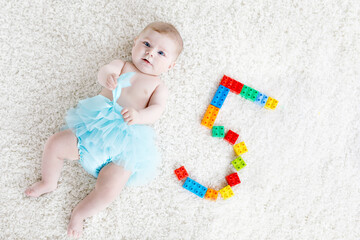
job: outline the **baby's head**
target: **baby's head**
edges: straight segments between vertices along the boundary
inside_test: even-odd
[[[132,63],[143,73],[156,76],[169,70],[175,65],[176,60],[183,48],[183,42],[179,33],[173,25],[162,22],[153,22],[146,26],[135,39],[132,51]]]

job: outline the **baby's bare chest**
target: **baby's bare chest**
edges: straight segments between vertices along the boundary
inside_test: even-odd
[[[146,107],[152,94],[158,85],[160,83],[151,79],[132,79],[130,87],[124,88],[123,87],[122,92],[118,100],[118,104],[124,107],[126,106],[129,107],[133,107],[137,109],[142,109]]]

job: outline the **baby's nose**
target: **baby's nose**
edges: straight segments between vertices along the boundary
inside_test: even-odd
[[[151,56],[152,58],[153,56],[153,50],[149,50],[145,52],[147,53],[146,54]]]

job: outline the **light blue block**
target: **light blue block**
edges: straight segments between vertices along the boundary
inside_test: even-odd
[[[269,97],[264,94],[259,92],[257,97],[255,101],[255,103],[262,107],[264,107],[267,101],[268,98]]]
[[[184,188],[193,193],[202,198],[204,198],[205,195],[207,191],[207,188],[200,184],[188,177],[187,178],[184,184],[183,185]]]

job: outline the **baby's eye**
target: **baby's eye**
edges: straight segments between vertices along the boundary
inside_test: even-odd
[[[159,51],[158,53],[163,56],[165,56],[165,53],[163,51]]]
[[[150,47],[150,44],[149,43],[145,41],[144,44],[145,46]]]

